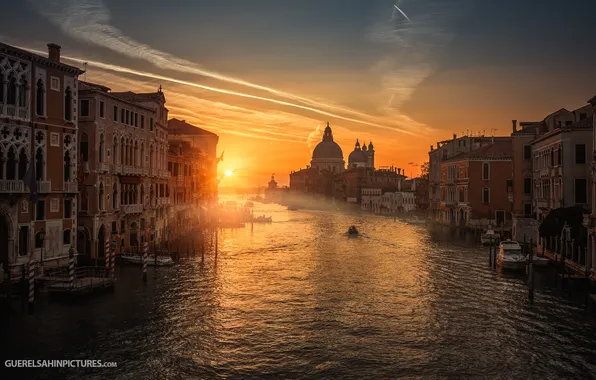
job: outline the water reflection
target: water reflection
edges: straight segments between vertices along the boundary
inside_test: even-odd
[[[535,279],[539,285],[534,304],[528,302],[524,275],[506,275],[490,270],[486,251],[429,231],[423,226],[411,226],[392,219],[368,215],[284,210],[281,206],[256,204],[258,214],[272,215],[274,223],[221,232],[217,260],[211,247],[202,262],[200,257],[184,258],[178,267],[150,269],[148,284],[142,284],[140,270],[129,267],[119,268],[116,292],[72,305],[41,303],[34,315],[13,319],[2,327],[2,357],[21,358],[93,358],[118,361],[119,369],[28,371],[43,378],[137,378],[300,377],[380,378],[449,376],[456,377],[584,377],[596,370],[592,359],[596,353],[593,321],[584,311],[542,286],[551,279],[538,273]],[[350,239],[344,233],[354,223],[365,236]]]

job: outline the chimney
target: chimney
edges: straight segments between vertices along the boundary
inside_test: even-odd
[[[456,140],[457,136],[454,132],[453,137],[453,139]]]
[[[433,145],[430,145],[430,151],[433,151]]]
[[[48,56],[50,60],[56,62],[60,62],[60,51],[61,47],[59,45],[52,43],[51,43],[47,45],[48,49]]]
[[[517,132],[517,120],[512,120],[512,123],[513,133]]]

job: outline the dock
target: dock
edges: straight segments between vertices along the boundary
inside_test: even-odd
[[[77,267],[74,272],[74,278],[72,282],[66,271],[59,273],[53,273],[52,276],[44,277],[41,279],[46,285],[47,290],[51,295],[60,296],[72,297],[84,295],[105,290],[112,290],[115,286],[116,278],[110,275],[109,271],[101,267]]]

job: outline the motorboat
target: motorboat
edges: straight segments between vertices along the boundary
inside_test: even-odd
[[[152,254],[147,254],[147,266],[171,266],[175,263],[169,254],[160,254],[156,255]],[[126,264],[141,265],[142,263],[142,255],[133,253],[126,253],[119,255],[121,262]]]
[[[482,245],[490,245],[491,243],[495,244],[499,241],[500,237],[500,234],[491,230],[489,230],[482,233],[480,238],[481,240]],[[492,236],[492,241],[491,239]]]
[[[264,215],[260,215],[262,216],[254,217],[252,218],[252,222],[257,223],[271,223],[272,221],[272,217],[267,217]]]
[[[404,223],[405,222],[409,224],[426,224],[426,220],[417,216],[412,216],[414,217],[409,217],[404,219]]]
[[[501,241],[499,245],[499,251],[497,255],[496,261],[497,265],[503,269],[512,270],[524,270],[526,267],[527,260],[526,256],[523,252],[522,246],[518,242],[510,240]]]
[[[360,233],[358,231],[354,225],[353,225],[349,227],[347,234],[351,236],[356,236]]]

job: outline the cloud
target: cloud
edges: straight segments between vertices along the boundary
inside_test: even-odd
[[[135,40],[123,34],[121,30],[110,24],[110,12],[102,0],[28,0],[33,8],[68,35],[76,39],[106,48],[131,58],[144,60],[161,69],[170,70],[207,77],[230,84],[243,86],[266,94],[258,95],[201,85],[192,81],[183,81],[172,77],[168,77],[82,59],[71,58],[76,61],[85,62],[105,69],[171,81],[199,87],[211,91],[269,102],[300,109],[361,124],[404,133],[410,135],[419,135],[420,129],[415,128],[421,124],[406,117],[403,123],[371,116],[365,113],[319,100],[314,100],[205,69],[195,63],[172,55]]]
[[[321,140],[323,133],[320,125],[317,125],[317,126],[314,131],[313,131],[308,135],[307,140],[307,144],[311,152],[314,148]]]

